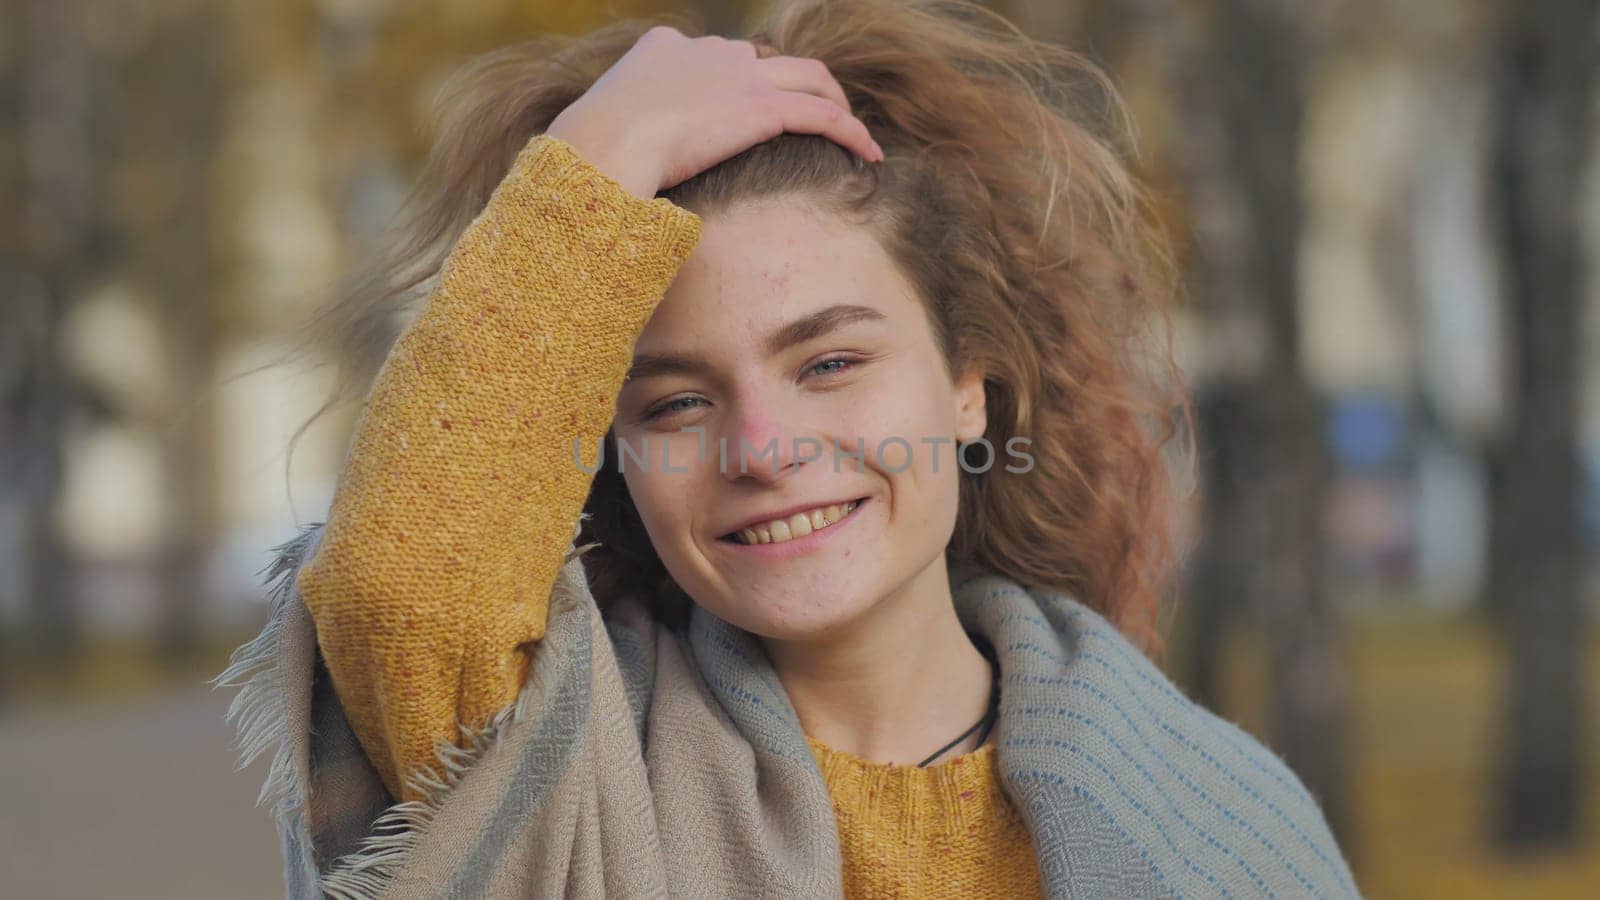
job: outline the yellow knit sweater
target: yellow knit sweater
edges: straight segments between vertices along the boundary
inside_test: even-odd
[[[320,546],[298,575],[297,586],[316,623],[319,647],[352,728],[393,797],[418,799],[407,777],[436,761],[435,742],[456,743],[516,698],[545,629],[548,598],[593,479],[570,459],[573,437],[593,448],[607,431],[636,339],[701,234],[700,217],[661,198],[638,199],[559,139],[539,135],[524,149],[484,210],[455,245],[425,309],[395,344],[369,394],[347,456]],[[993,744],[929,769],[871,763],[811,741],[836,806],[848,894],[867,896],[1040,896],[1029,832],[1001,789]]]

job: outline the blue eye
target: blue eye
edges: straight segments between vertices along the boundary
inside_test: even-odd
[[[703,398],[690,396],[672,399],[653,407],[641,416],[641,421],[649,422],[670,414],[684,412],[697,407],[679,404],[704,404]],[[860,361],[845,357],[833,357],[820,361],[805,371],[824,377],[840,374],[849,371],[858,365]]]
[[[825,375],[836,374],[845,371],[854,364],[852,360],[837,357],[824,360],[811,367],[810,371]],[[840,364],[839,368],[830,369],[826,371],[820,371],[824,366],[828,366],[835,363]]]
[[[690,402],[700,402],[700,398],[694,397],[682,397],[668,401],[653,408],[642,417],[647,422],[669,413],[680,412],[689,407],[679,407],[675,404]]]

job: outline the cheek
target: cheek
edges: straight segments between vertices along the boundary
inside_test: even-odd
[[[874,464],[891,486],[895,518],[907,525],[935,533],[953,522],[959,498],[959,470],[955,439],[956,424],[951,396],[934,372],[922,372],[901,381],[902,389],[881,392],[854,413]]]
[[[662,471],[659,457],[651,460],[649,471],[640,471],[630,458],[624,476],[631,498],[657,552],[666,555],[673,552],[670,548],[687,538],[690,525],[688,499],[693,490],[689,474]],[[675,467],[680,464],[674,459],[671,464]]]
[[[865,401],[854,405],[847,415],[855,433],[864,437],[871,457],[880,458],[879,467],[902,469],[900,476],[914,476],[924,471],[931,473],[936,455],[939,475],[955,464],[954,439],[957,424],[952,411],[953,404],[947,392],[938,387],[937,378],[919,372],[915,377],[897,381],[894,389],[873,392]],[[929,442],[941,438],[949,442],[939,444]],[[885,471],[892,476],[898,473]]]

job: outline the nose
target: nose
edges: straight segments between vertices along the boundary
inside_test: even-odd
[[[820,451],[802,435],[798,441],[782,406],[775,398],[754,396],[748,393],[735,400],[733,414],[725,418],[719,446],[727,449],[714,454],[723,478],[729,482],[750,479],[766,484],[775,484],[799,469],[800,465],[818,457]]]

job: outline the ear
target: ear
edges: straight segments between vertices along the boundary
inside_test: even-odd
[[[978,366],[970,366],[955,382],[954,398],[956,403],[957,423],[956,438],[960,441],[976,440],[985,433],[987,422],[983,372]]]

